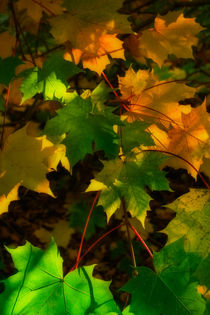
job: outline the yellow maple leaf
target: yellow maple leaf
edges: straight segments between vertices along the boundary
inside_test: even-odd
[[[181,121],[181,116],[183,109],[178,103],[181,99],[189,98],[193,96],[197,89],[187,86],[182,82],[178,82],[170,80],[166,81],[158,81],[158,78],[151,72],[140,70],[136,73],[131,67],[126,72],[125,77],[118,77],[120,91],[123,99],[129,99],[129,115],[134,118],[146,119],[148,121],[149,118],[158,122],[167,127],[172,123],[179,124]]]
[[[17,196],[18,186],[23,185],[29,189],[49,194],[53,197],[53,194],[50,188],[49,183],[46,177],[46,173],[56,168],[60,160],[68,170],[69,168],[68,162],[65,156],[65,146],[61,145],[53,145],[45,136],[33,138],[33,137],[27,135],[27,126],[10,135],[7,139],[4,149],[0,154],[0,190],[2,195],[1,200],[5,203],[1,205],[1,210],[3,205],[8,206],[5,198],[11,201],[11,196]]]
[[[139,54],[152,59],[161,66],[168,56],[168,54],[173,54],[180,58],[192,58],[192,46],[197,44],[198,40],[196,36],[203,28],[199,24],[195,22],[195,18],[185,18],[181,11],[177,18],[177,12],[169,13],[164,16],[156,16],[154,23],[154,28],[151,28],[142,32],[142,36],[140,37],[139,42],[138,48],[140,52]],[[174,21],[173,15],[176,20]],[[138,61],[139,57],[136,57]]]

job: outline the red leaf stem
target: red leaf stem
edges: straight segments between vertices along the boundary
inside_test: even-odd
[[[149,248],[144,241],[140,235],[137,231],[130,223],[129,221],[129,225],[130,227],[133,231],[144,247],[147,251],[151,258],[153,259],[153,255]]]
[[[166,154],[172,155],[184,161],[192,167],[197,173],[200,177],[203,182],[207,188],[208,189],[210,189],[210,186],[209,185],[201,174],[196,168],[194,165],[184,158],[178,155],[168,151],[159,150],[151,149],[144,149],[140,151],[144,152],[148,151],[149,152],[158,152]]]
[[[114,94],[119,101],[126,110],[126,111],[130,111],[130,109],[124,104],[123,103],[123,102],[118,94],[115,90],[113,86],[109,80],[104,72],[102,70],[102,74],[104,78],[112,90]]]
[[[76,260],[75,267],[76,269],[78,266],[78,264],[80,260],[81,253],[84,240],[85,235],[87,228],[90,218],[91,215],[94,207],[96,203],[100,193],[100,192],[99,190],[96,194],[94,199],[90,210],[86,221],[82,236],[79,249]]]
[[[76,263],[72,268],[71,271],[72,271],[78,267],[78,265],[82,260],[96,245],[103,239],[114,231],[118,229],[119,228],[125,224],[123,223],[122,223],[117,226],[111,229],[104,234],[95,241],[84,253],[80,258],[76,267]]]

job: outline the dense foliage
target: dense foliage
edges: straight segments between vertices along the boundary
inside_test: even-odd
[[[23,188],[58,199],[58,191],[68,191],[67,185],[52,174],[62,172],[71,176],[89,158],[95,162],[82,189],[63,201],[68,211],[68,231],[77,230],[82,236],[72,268],[63,274],[62,259],[54,238],[42,249],[27,242],[15,248],[7,247],[16,268],[15,272],[2,280],[0,299],[1,315],[30,314],[89,314],[182,315],[186,314],[207,315],[210,309],[209,296],[209,240],[210,196],[209,192],[210,126],[209,122],[210,68],[209,50],[210,38],[209,18],[210,6],[207,1],[185,1],[79,0],[3,0],[0,4],[0,112],[1,128],[0,177],[0,213],[3,219],[20,196]],[[122,249],[130,255],[127,273],[130,279],[115,293],[109,287],[111,282],[99,279],[92,274],[96,263],[82,267],[82,260],[99,243],[116,230],[121,230],[127,239],[126,245],[113,251],[112,256]],[[146,243],[150,232],[154,232],[152,224],[148,222],[148,210],[156,191],[168,191],[168,196],[175,189],[166,172],[173,169],[178,178],[178,169],[184,169],[195,184],[181,193],[175,194],[176,200],[167,200],[172,216],[162,229],[167,235],[167,244],[161,249]],[[84,251],[83,243],[107,225],[109,229]],[[68,238],[63,222],[59,238]],[[136,247],[135,237],[142,243],[141,249]],[[143,254],[147,262],[137,258],[139,252]],[[58,180],[53,185],[50,175]],[[119,222],[114,226],[110,227],[110,222]],[[88,168],[81,170],[88,174]]]

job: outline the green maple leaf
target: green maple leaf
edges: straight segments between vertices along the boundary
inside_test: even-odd
[[[150,124],[150,123],[139,121],[135,121],[131,123],[127,122],[126,122],[125,126],[122,127],[122,142],[123,150],[124,154],[128,154],[132,149],[141,145],[141,144],[148,145],[154,145],[154,142],[149,133],[144,130],[148,128]]]
[[[43,93],[44,99],[51,100],[55,98],[62,99],[66,92],[68,85],[67,79],[80,72],[83,71],[80,69],[71,62],[64,60],[62,56],[63,52],[59,52],[50,56],[44,63],[42,69],[37,67],[23,71],[19,76],[24,76],[24,78],[20,89],[23,95],[22,103],[26,100],[32,97],[37,93]]]
[[[60,315],[69,314],[73,315],[84,314],[106,314],[113,311],[118,313],[119,310],[115,302],[109,289],[110,282],[106,282],[92,277],[92,274],[94,266],[83,267],[69,273],[63,278],[62,261],[56,245],[53,240],[49,247],[44,252],[40,249],[35,247],[28,243],[15,249],[7,249],[12,256],[13,260],[18,272],[7,279],[3,281],[5,289],[0,295],[1,311],[1,315],[6,315],[10,314],[17,315],[23,314],[32,315],[38,314],[43,315],[49,314],[56,315]]]
[[[101,192],[98,204],[103,206],[107,215],[108,221],[111,216],[119,207],[121,202],[121,198],[124,197],[128,211],[134,216],[139,217],[144,217],[151,198],[145,191],[145,186],[149,186],[151,190],[169,189],[168,182],[165,177],[164,172],[160,171],[159,166],[165,158],[159,154],[154,153],[145,153],[139,154],[138,158],[133,160],[123,161],[119,159],[111,160],[113,161],[104,162],[104,168],[91,182],[86,191],[94,191],[101,190]]]
[[[43,89],[43,82],[40,82],[38,79],[40,71],[41,71],[40,68],[36,67],[24,71],[19,75],[24,76],[24,78],[21,85],[20,90],[22,94],[22,103],[31,98],[36,94],[38,93],[42,93]]]
[[[158,253],[154,253],[154,264],[156,271],[156,273],[146,267],[138,267],[138,276],[130,280],[122,289],[130,293],[131,293],[131,304],[123,311],[123,315],[133,314],[138,315],[183,315],[187,314],[198,315],[203,315],[206,307],[205,301],[197,291],[198,282],[191,282],[191,270],[190,266],[195,262],[192,262],[193,256],[186,253],[184,249],[184,242],[183,238],[165,247]]]
[[[205,189],[191,189],[190,192],[183,195],[167,206],[176,211],[176,216],[168,225],[164,230],[168,235],[168,241],[172,242],[184,235],[186,239],[185,244],[185,249],[192,252],[197,251],[204,257],[208,255],[208,248],[210,241],[209,225],[210,213],[210,197],[209,190]]]
[[[118,143],[118,136],[113,130],[113,125],[117,123],[121,124],[120,119],[108,110],[101,113],[94,113],[92,110],[92,104],[90,99],[84,99],[74,94],[74,97],[72,97],[65,107],[57,111],[57,116],[48,121],[43,132],[49,137],[57,136],[66,133],[66,137],[63,142],[66,146],[67,150],[67,156],[69,159],[71,166],[75,165],[78,161],[84,158],[86,154],[93,153],[94,149],[93,146],[95,146],[95,151],[104,150],[107,156],[110,157],[116,156],[119,148]]]
[[[0,83],[5,85],[8,86],[10,82],[15,76],[15,68],[19,65],[23,63],[19,58],[15,57],[10,57],[3,59],[2,60],[0,56]]]

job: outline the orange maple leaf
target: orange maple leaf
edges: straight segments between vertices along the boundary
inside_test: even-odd
[[[137,73],[130,67],[127,71],[124,77],[118,77],[120,91],[123,99],[129,99],[129,113],[130,119],[141,119],[148,121],[149,119],[160,123],[166,127],[173,123],[177,124],[181,123],[182,107],[177,103],[182,99],[192,97],[196,91],[196,89],[185,85],[181,80],[181,82],[173,80],[163,81],[160,82],[156,76],[151,72],[140,70]]]
[[[164,165],[170,166],[174,168],[186,168],[193,177],[197,177],[197,173],[195,169],[199,170],[204,158],[210,158],[210,143],[209,139],[210,129],[210,118],[206,110],[206,99],[202,105],[196,108],[192,108],[190,112],[187,114],[182,113],[182,126],[175,126],[171,128],[167,132],[160,129],[155,125],[150,126],[149,129],[156,145],[157,146],[149,147],[149,149],[153,149],[166,151],[175,154],[179,156],[184,159],[180,159],[176,157],[172,157],[167,160]],[[190,164],[186,163],[187,160]],[[194,168],[191,166],[192,164]]]
[[[70,61],[74,61],[77,65],[81,59],[84,68],[88,68],[93,71],[95,71],[100,75],[103,70],[105,69],[106,65],[110,63],[108,56],[109,54],[113,58],[118,58],[125,59],[124,54],[124,50],[122,46],[123,42],[116,37],[116,34],[101,34],[97,39],[97,35],[95,41],[85,48],[85,50],[83,51],[79,49],[73,49],[69,52],[68,48],[63,58]]]
[[[142,61],[142,56],[153,59],[157,63],[161,66],[166,59],[167,61],[168,54],[173,54],[178,57],[185,58],[192,58],[192,46],[197,45],[198,39],[196,36],[203,28],[199,24],[195,22],[195,18],[185,18],[181,11],[177,18],[177,12],[171,12],[164,16],[156,16],[154,23],[154,28],[151,28],[142,32],[142,34],[139,39],[138,49],[139,53],[136,52],[134,57],[138,60]]]
[[[121,7],[123,0],[118,0],[114,2],[110,0],[101,0],[99,3],[97,0],[81,1],[70,1],[67,7],[69,11],[50,19],[51,29],[52,34],[58,43],[65,44],[68,48],[64,58],[78,63],[81,59],[84,66],[100,74],[109,62],[108,54],[114,58],[124,58],[124,50],[122,46],[122,41],[117,38],[117,34],[126,33],[130,33],[131,31],[130,25],[125,15],[120,14],[116,11]]]

